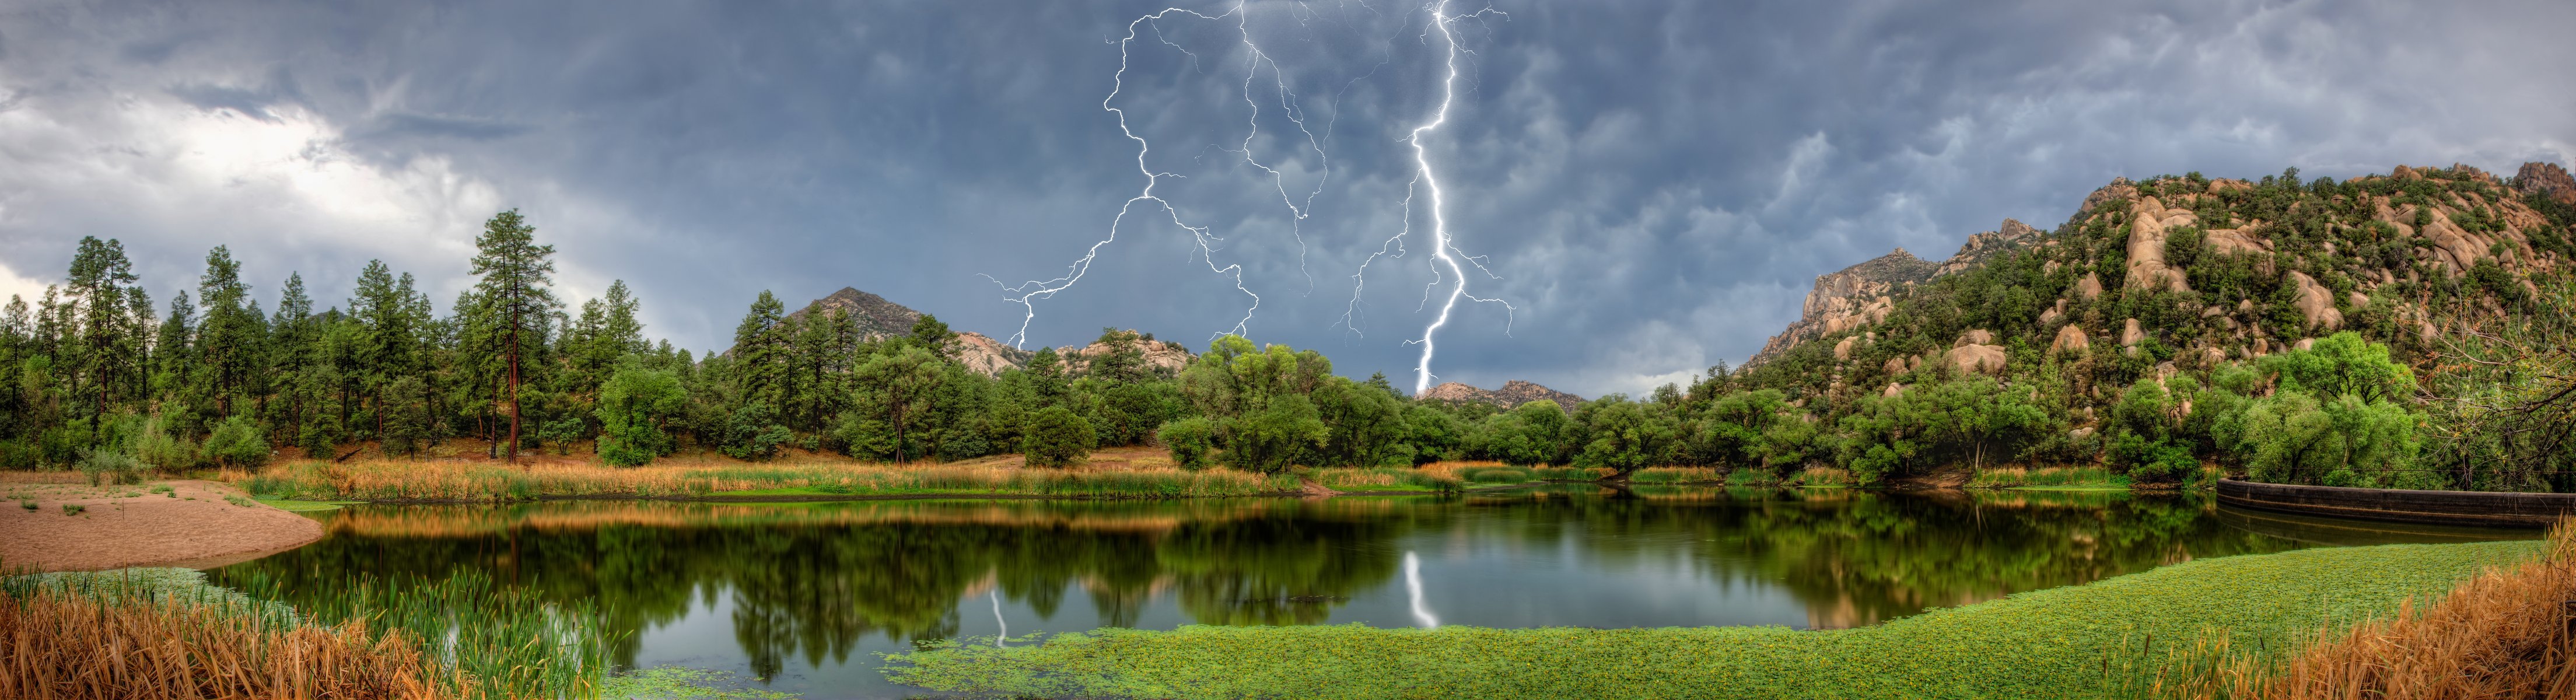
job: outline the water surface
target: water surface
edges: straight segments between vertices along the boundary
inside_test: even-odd
[[[1586,485],[1470,495],[1161,501],[877,501],[785,504],[565,501],[505,506],[358,506],[327,514],[331,535],[300,549],[216,571],[217,580],[259,571],[303,590],[358,573],[438,575],[471,567],[555,601],[593,601],[622,636],[614,654],[626,666],[684,665],[732,671],[814,698],[905,696],[907,689],[883,682],[878,653],[907,651],[916,640],[1078,631],[1107,626],[1167,629],[1186,624],[1255,625],[1318,624],[1626,627],[1740,625],[1841,629],[2036,589],[2079,584],[2195,558],[2272,552],[2306,547],[2535,537],[2533,533],[2369,524],[2213,508],[2205,499],[2123,493],[1779,491],[1650,486],[1619,492]]]

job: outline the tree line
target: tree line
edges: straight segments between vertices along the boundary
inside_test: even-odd
[[[1405,466],[1460,459],[1602,468],[1618,475],[1653,466],[1703,466],[1781,476],[1809,467],[1841,467],[1864,484],[1953,464],[2106,463],[2142,482],[2197,478],[2204,463],[2226,464],[2268,479],[2359,485],[2442,485],[2438,470],[2411,470],[2421,449],[2414,375],[2384,345],[2347,331],[2310,348],[2176,372],[2152,366],[2175,353],[2156,344],[2059,356],[2010,341],[2013,371],[1998,377],[1932,363],[1903,373],[1897,391],[1858,393],[1827,386],[1815,343],[1753,372],[1718,365],[1685,386],[1671,383],[1639,398],[1613,394],[1566,410],[1551,401],[1508,407],[1411,399],[1378,375],[1362,381],[1339,375],[1321,353],[1223,336],[1178,369],[1146,362],[1147,336],[1106,328],[1091,349],[1068,356],[1043,348],[1025,364],[988,377],[961,363],[956,333],[926,314],[905,334],[866,334],[850,315],[816,305],[796,314],[765,290],[750,304],[727,351],[700,356],[645,337],[637,299],[622,281],[572,310],[552,292],[553,251],[515,209],[486,221],[471,267],[476,281],[439,315],[412,276],[374,260],[362,268],[346,301],[317,310],[300,275],[289,275],[266,311],[226,247],[210,250],[196,288],[155,307],[116,240],[82,239],[66,279],[32,305],[14,297],[0,315],[0,463],[21,469],[115,461],[166,469],[254,466],[287,449],[324,460],[371,452],[395,459],[474,449],[501,460],[535,451],[590,452],[609,464],[640,465],[686,449],[760,461],[797,449],[901,463],[1020,453],[1036,466],[1070,465],[1099,447],[1160,445],[1181,465],[1275,472],[1298,466]],[[1947,279],[1921,298],[1936,302],[1993,294],[1979,287],[2041,269],[2033,254]],[[1925,313],[1924,303],[1908,303],[1888,325]],[[1891,338],[1882,345],[1906,352],[1921,339]]]

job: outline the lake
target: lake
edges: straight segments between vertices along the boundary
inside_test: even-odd
[[[2537,532],[2408,526],[2296,517],[2215,507],[2204,497],[2103,492],[1885,492],[1561,485],[1464,495],[1159,501],[901,500],[813,503],[558,501],[502,506],[356,506],[322,514],[332,533],[314,545],[211,572],[218,582],[255,573],[307,590],[357,573],[438,575],[472,568],[556,602],[593,601],[620,634],[613,656],[626,666],[687,665],[767,679],[756,686],[819,698],[903,697],[910,689],[883,681],[878,653],[908,651],[915,640],[1010,637],[1118,626],[1362,624],[1371,626],[1620,627],[1771,625],[1799,628],[1847,628],[2032,590],[2079,584],[2195,558],[2264,553],[2305,547],[2530,538]]]

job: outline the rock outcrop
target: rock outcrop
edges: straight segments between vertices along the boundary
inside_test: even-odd
[[[1161,372],[1177,373],[1195,358],[1195,354],[1179,343],[1165,341],[1140,339],[1138,343],[1145,365]],[[1095,342],[1087,346],[1077,347],[1068,345],[1057,348],[1058,354],[1064,358],[1068,370],[1075,373],[1087,372],[1093,359],[1111,354],[1114,350],[1108,343]]]
[[[2139,197],[2132,205],[2124,288],[2143,289],[2163,288],[2179,291],[2189,289],[2183,270],[2166,265],[2165,252],[2169,230],[2198,223],[2196,214],[2188,209],[2178,208],[2168,209],[2156,196]]]
[[[2541,194],[2561,203],[2576,204],[2576,177],[2572,177],[2563,167],[2553,163],[2530,162],[2522,165],[2514,179],[2515,189],[2526,194]]]
[[[2086,333],[2078,326],[2071,324],[2060,327],[2050,347],[2051,352],[2068,352],[2080,355],[2089,350],[2089,339]]]
[[[2001,345],[1963,344],[1948,351],[1945,359],[1961,372],[1981,372],[1999,375],[2005,370],[2008,355]]]
[[[2308,328],[2340,329],[2343,321],[2342,315],[2333,302],[2330,290],[2307,275],[2298,271],[2292,271],[2287,274],[2297,287],[2296,307],[2305,315]]]
[[[1457,382],[1447,382],[1427,389],[1415,398],[1423,400],[1484,403],[1508,409],[1533,401],[1552,401],[1570,414],[1586,399],[1522,380],[1509,380],[1499,390],[1487,390]]]
[[[1004,370],[1024,366],[1033,353],[1011,347],[995,339],[973,332],[958,333],[957,357],[968,369],[989,376],[997,376]]]
[[[1817,278],[1803,305],[1801,319],[1768,341],[1763,350],[1748,361],[1748,365],[1758,364],[1808,340],[1881,321],[1893,307],[1893,295],[1931,278],[1938,272],[1940,265],[1921,260],[1900,247],[1888,254]]]

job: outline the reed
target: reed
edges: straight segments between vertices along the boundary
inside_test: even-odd
[[[306,625],[274,606],[229,596],[154,593],[140,587],[47,584],[14,580],[0,603],[0,697],[57,699],[266,698],[270,697],[427,699],[474,696],[454,692],[464,684],[440,681],[440,672],[412,636],[403,633],[373,634],[363,620],[352,619],[337,625]]]
[[[1965,488],[2085,488],[2124,489],[2130,486],[2130,480],[2125,476],[2113,474],[2108,468],[2097,466],[2078,466],[2074,467],[2043,467],[2035,468],[2001,467],[1979,470],[1966,485]]]
[[[480,571],[467,569],[436,580],[422,577],[379,578],[360,573],[337,585],[290,588],[257,569],[228,581],[252,598],[290,602],[305,620],[327,625],[358,623],[379,634],[435,641],[429,652],[461,696],[504,698],[595,698],[609,665],[606,626],[595,607],[586,600],[567,606],[547,603],[522,590],[501,586]]]
[[[1455,474],[1457,467],[1445,467],[1437,464],[1424,468],[1393,467],[1343,468],[1316,468],[1309,473],[1316,483],[1338,491],[1421,491],[1442,492],[1463,490],[1467,483]]]
[[[1714,468],[1700,467],[1657,467],[1637,470],[1629,476],[1630,483],[1647,484],[1716,483],[1725,481],[1725,476]]]

